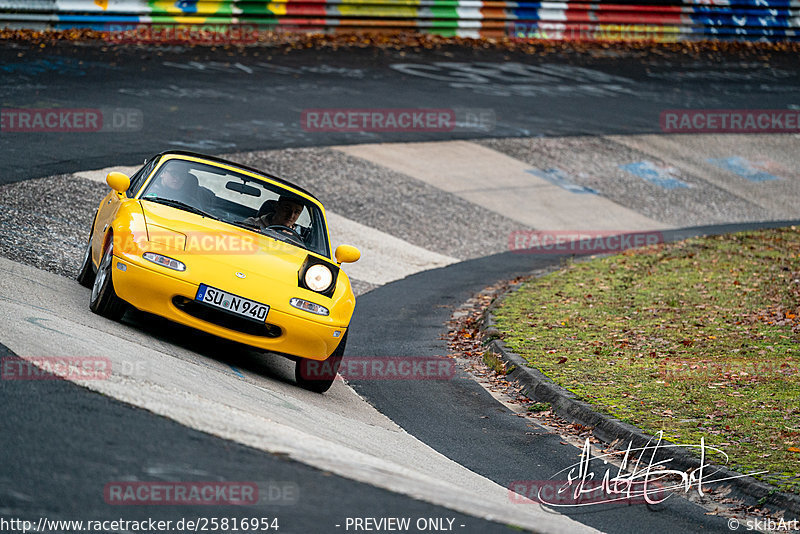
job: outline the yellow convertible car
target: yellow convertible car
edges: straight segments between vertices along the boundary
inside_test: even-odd
[[[339,264],[359,260],[359,250],[343,244],[332,253],[323,205],[312,194],[280,178],[223,159],[182,151],[169,151],[156,155],[131,177],[113,171],[105,178],[111,190],[97,209],[78,280],[91,289],[90,310],[111,319],[120,319],[128,305],[208,333],[297,360],[296,378],[300,386],[322,393],[331,386],[345,349],[348,329],[356,301],[348,278]],[[327,369],[325,373],[307,373],[302,369],[310,364]]]

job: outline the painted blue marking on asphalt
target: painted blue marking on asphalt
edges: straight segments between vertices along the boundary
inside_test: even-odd
[[[775,180],[779,180],[780,178],[763,170],[758,163],[751,162],[741,157],[736,156],[732,157],[717,159],[711,158],[706,161],[738,175],[752,182],[762,182]]]
[[[650,183],[664,189],[671,190],[681,188],[689,188],[690,185],[677,178],[673,173],[672,169],[658,166],[650,161],[641,161],[618,166],[622,169],[641,178]]]
[[[570,192],[578,194],[597,194],[597,191],[590,188],[573,183],[565,172],[557,168],[551,168],[544,170],[536,169],[526,170],[526,172],[541,178]]]
[[[55,73],[62,75],[85,76],[88,69],[115,69],[119,68],[106,62],[91,61],[53,56],[41,57],[32,60],[24,59],[13,63],[9,63],[0,65],[0,72],[7,74],[18,74],[28,76],[46,75],[50,73]]]
[[[239,377],[244,378],[246,377],[235,367],[233,366],[230,366],[231,368]]]

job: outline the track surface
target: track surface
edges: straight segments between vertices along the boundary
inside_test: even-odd
[[[105,49],[64,45],[40,48],[7,45],[0,50],[0,100],[3,108],[84,108],[106,110],[113,131],[93,133],[3,133],[0,138],[3,166],[0,183],[112,165],[133,165],[165,148],[184,148],[210,153],[227,153],[274,148],[397,141],[425,141],[476,137],[635,134],[660,132],[660,111],[678,108],[781,109],[800,104],[800,78],[794,57],[778,57],[766,62],[755,57],[727,59],[723,62],[685,57],[678,54],[623,60],[610,52],[603,57],[575,56],[530,56],[487,51],[313,51],[285,53],[281,50],[210,51],[201,49]],[[463,121],[454,132],[402,133],[329,133],[304,131],[300,123],[301,111],[311,108],[446,108],[488,112],[489,121]],[[114,126],[113,109],[125,110]]]
[[[495,403],[489,394],[475,382],[464,376],[433,387],[425,381],[396,381],[392,382],[356,381],[353,387],[394,421],[450,458],[506,487],[518,480],[546,480],[579,460],[579,454],[565,454],[562,438],[530,425],[527,419],[517,417],[507,409]],[[558,265],[562,258],[506,253],[421,273],[388,285],[361,297],[351,334],[356,348],[349,352],[355,356],[429,356],[447,353],[446,341],[431,342],[442,336],[442,325],[448,321],[453,309],[493,282],[527,274],[534,270]],[[698,506],[679,498],[654,506],[605,505],[560,509],[561,513],[604,532],[637,533],[667,529],[670,533],[723,532],[727,530],[727,518],[707,514]],[[697,228],[666,232],[665,240],[678,240],[697,235],[709,235],[739,231],[770,225],[747,224]],[[423,335],[409,338],[408,327]]]
[[[703,60],[657,57],[648,59],[531,57],[471,52],[372,52],[236,53],[183,50],[103,52],[93,47],[34,50],[7,47],[0,51],[4,74],[0,88],[3,108],[45,107],[123,109],[142,119],[143,131],[45,134],[3,132],[0,136],[0,184],[118,164],[132,165],[164,148],[184,148],[212,153],[230,153],[256,149],[398,141],[425,141],[504,136],[658,133],[661,110],[682,107],[783,109],[799,104],[800,78],[792,58],[720,64]],[[30,384],[1,381],[3,448],[15,462],[0,473],[0,515],[32,517],[49,514],[62,518],[116,513],[98,500],[99,485],[122,476],[152,480],[153,476],[251,480],[254,472],[267,473],[263,478],[295,481],[302,489],[300,506],[265,508],[274,515],[286,516],[293,531],[330,532],[330,519],[348,516],[459,517],[468,532],[501,531],[503,527],[320,471],[213,437],[61,382]],[[469,380],[438,383],[357,383],[356,390],[403,428],[452,459],[502,485],[518,479],[545,479],[574,460],[557,438],[527,427]],[[444,349],[439,337],[452,308],[492,281],[520,274],[554,260],[502,254],[417,275],[362,295],[352,329],[351,354],[364,356],[441,354]],[[463,123],[452,133],[354,134],[306,132],[299,124],[304,108],[454,108],[486,112],[495,119],[480,125]],[[670,532],[725,531],[724,522],[681,500],[653,511],[640,507],[568,513],[581,522],[609,532],[635,532],[666,527]],[[696,203],[713,196],[711,218],[714,222],[786,217],[779,192],[765,198],[704,182],[694,189]],[[617,189],[603,194],[666,226],[699,215],[686,198],[665,194],[660,205],[637,205],[634,185],[616,183]],[[435,249],[437,238],[446,243],[449,230],[420,236],[403,230],[404,240],[459,260],[497,251],[488,239],[471,250],[458,243],[468,240],[459,234],[448,250]],[[335,194],[348,184],[322,180],[311,189],[323,188],[337,210],[354,220],[370,209]],[[303,165],[329,162],[358,168],[336,151],[288,153]],[[404,168],[406,174],[379,174],[408,189],[426,178]],[[57,208],[32,185],[21,197],[46,210]],[[387,233],[409,221],[364,217],[364,222]],[[161,339],[191,352],[198,347],[161,327]],[[531,226],[516,212],[496,223],[505,229]],[[160,508],[165,517],[209,514],[207,510]],[[428,210],[445,203],[428,192],[412,197]],[[488,145],[522,161],[526,157],[513,143]],[[250,371],[284,383],[281,371],[254,365]],[[5,224],[2,237],[42,233]],[[264,159],[293,170],[290,162],[268,154]],[[124,516],[150,515],[153,511],[125,509]],[[474,219],[494,215],[489,208],[471,213]],[[362,184],[367,194],[382,186],[376,181]],[[448,204],[467,193],[449,190]],[[392,214],[389,201],[377,199],[384,213]],[[4,221],[20,219],[10,211]],[[78,182],[64,181],[67,191]],[[91,416],[91,427],[79,415]],[[782,199],[795,197],[793,188]]]
[[[311,467],[190,429],[167,419],[94,393],[66,381],[20,381],[0,380],[0,418],[3,430],[0,441],[4,457],[16,459],[13,466],[5,462],[0,479],[0,517],[25,519],[36,523],[40,517],[55,520],[170,520],[208,518],[278,518],[279,532],[342,532],[348,517],[379,517],[452,518],[455,530],[467,532],[512,532],[516,530],[318,470]],[[175,481],[258,482],[263,501],[257,505],[239,506],[112,506],[103,501],[104,485],[120,481]],[[0,356],[14,355],[0,344]]]

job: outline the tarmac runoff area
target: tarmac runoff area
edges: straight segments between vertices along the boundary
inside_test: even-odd
[[[349,243],[361,248],[363,260],[344,267],[359,294],[416,272],[508,250],[510,232],[531,230],[631,232],[718,223],[800,218],[800,153],[797,136],[787,135],[683,136],[511,139],[293,149],[227,156],[284,177],[316,193],[327,208],[333,244]],[[241,349],[240,360],[257,359],[269,372],[238,372],[214,355],[213,348],[189,350],[183,343],[172,343],[168,334],[153,338],[147,325],[111,322],[89,313],[88,291],[73,281],[95,206],[105,191],[105,169],[0,186],[0,255],[0,313],[1,342],[19,355],[60,356],[112,355],[112,367],[120,370],[108,379],[77,383],[208,433],[266,451],[283,453],[306,464],[479,517],[490,517],[537,531],[591,531],[570,519],[535,508],[511,505],[506,489],[454,463],[411,436],[366,403],[342,381],[321,397],[293,385],[289,362]]]
[[[279,362],[267,362],[273,376],[269,379],[179,347],[156,343],[144,330],[109,321],[88,312],[86,307],[89,291],[66,278],[0,258],[0,331],[5,332],[3,344],[18,355],[81,357],[101,355],[110,360],[112,372],[105,380],[74,380],[89,389],[167,417],[189,427],[271,453],[285,454],[295,460],[333,473],[447,507],[475,517],[494,518],[535,531],[560,532],[597,532],[565,517],[536,506],[517,506],[509,501],[507,489],[456,464],[402,430],[360,398],[353,390],[340,381],[324,396],[297,388]],[[284,370],[284,381],[274,378]]]

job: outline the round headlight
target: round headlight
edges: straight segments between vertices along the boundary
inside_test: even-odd
[[[329,268],[321,264],[315,264],[307,269],[305,275],[305,282],[308,288],[314,291],[321,292],[329,288],[332,281],[332,274]]]

